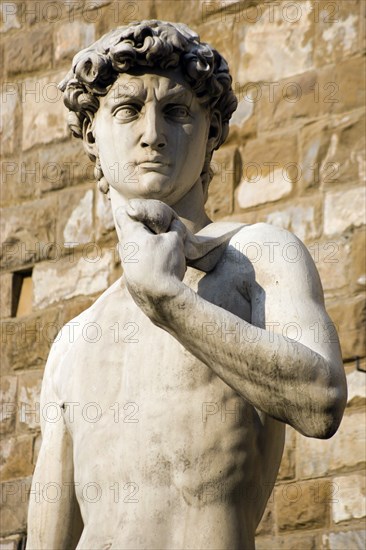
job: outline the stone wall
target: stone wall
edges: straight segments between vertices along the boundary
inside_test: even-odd
[[[329,313],[339,331],[349,386],[349,402],[339,432],[328,441],[309,440],[288,428],[285,452],[277,483],[258,531],[257,549],[348,549],[364,547],[365,489],[365,374],[364,291],[366,282],[364,252],[365,157],[364,16],[365,2],[354,0],[315,1],[151,0],[128,1],[88,0],[2,2],[1,52],[5,71],[2,87],[2,248],[1,255],[2,373],[1,460],[2,498],[1,549],[16,549],[26,529],[27,494],[39,447],[39,394],[44,365],[52,340],[60,327],[86,307],[120,274],[113,223],[107,199],[95,189],[92,166],[79,141],[71,138],[66,127],[66,112],[56,86],[68,68],[75,53],[112,27],[137,19],[156,18],[186,22],[221,51],[230,63],[239,104],[227,143],[214,156],[215,175],[207,208],[214,219],[231,219],[249,222],[266,221],[292,230],[306,243],[320,271]],[[17,311],[17,288],[23,305]]]

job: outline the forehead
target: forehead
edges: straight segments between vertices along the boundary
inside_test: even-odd
[[[107,94],[106,99],[109,100],[118,99],[122,97],[137,97],[144,100],[155,99],[159,101],[163,99],[167,96],[183,96],[192,99],[194,95],[192,90],[189,85],[185,80],[180,69],[164,71],[157,69],[148,69],[144,72],[135,69],[133,72],[121,73]]]

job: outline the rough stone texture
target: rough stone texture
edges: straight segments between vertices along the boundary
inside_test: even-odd
[[[357,371],[353,371],[347,375],[348,394],[348,398],[347,407],[354,407],[364,405],[366,404],[366,377],[364,372]]]
[[[0,467],[0,474],[2,481],[7,481],[13,479],[25,477],[33,473],[33,467],[31,462],[32,458],[33,441],[32,437],[26,436],[16,437],[18,438],[13,437],[2,441],[0,445],[1,452]]]
[[[40,409],[40,394],[43,371],[30,371],[20,375],[19,379],[18,408],[18,422],[19,430],[23,432],[32,431],[39,428],[42,415],[47,418],[47,410],[44,411]]]
[[[0,224],[1,240],[2,249],[0,255],[1,267],[12,268],[42,259],[50,255],[52,249],[51,245],[55,242],[55,230],[57,206],[55,200],[51,197],[40,200],[23,204],[21,209],[14,206],[3,210]]]
[[[332,515],[333,521],[337,524],[344,521],[363,518],[366,516],[366,483],[365,476],[360,474],[353,475],[337,477],[332,480],[337,488],[337,492],[334,496],[332,504]]]
[[[319,482],[315,490],[313,482],[305,482],[286,484],[277,487],[275,491],[275,501],[277,517],[277,526],[280,531],[321,527],[326,522],[329,512],[328,498],[329,482]]]
[[[15,425],[17,410],[17,402],[16,398],[17,388],[17,376],[2,376],[0,382],[0,405],[1,409],[0,416],[0,433],[3,434],[12,432]]]
[[[60,228],[59,227],[60,235],[58,240],[63,243],[71,243],[84,244],[92,241],[94,235],[93,228],[93,191],[89,189],[80,191],[73,190],[62,194],[60,198],[60,211],[63,213],[62,218],[59,222]]]
[[[12,285],[13,277],[12,273],[4,273],[0,275],[0,307],[3,317],[11,317],[12,301]]]
[[[336,435],[329,440],[323,440],[307,439],[300,435],[297,436],[297,473],[302,478],[313,478],[327,475],[330,473],[344,471],[348,469],[360,469],[364,467],[366,459],[366,443],[365,439],[366,435],[365,416],[363,412],[356,412],[352,414],[346,414]]]
[[[37,144],[46,144],[57,139],[61,139],[68,136],[68,131],[65,118],[65,108],[62,101],[62,95],[57,86],[64,74],[57,73],[50,77],[46,77],[38,79],[33,78],[25,80],[22,84],[23,122],[22,146],[23,152]]]
[[[83,257],[73,260],[69,257],[61,259],[55,267],[51,267],[47,264],[42,264],[36,265],[33,272],[34,292],[34,308],[44,308],[52,304],[61,300],[65,300],[80,295],[88,295],[103,291],[107,288],[114,254],[108,250],[102,257],[100,249],[90,242],[91,246],[87,245],[83,250]]]
[[[356,529],[352,530],[333,532],[329,533],[323,535],[322,540],[324,548],[328,550],[364,550],[366,543],[366,530],[360,530]]]
[[[347,412],[339,433],[328,441],[315,441],[289,432],[275,495],[270,501],[258,530],[257,549],[343,550],[364,549],[366,542],[353,496],[358,494],[358,486],[339,485],[338,503],[314,501],[320,491],[311,496],[307,485],[328,484],[325,501],[329,501],[336,479],[357,479],[363,473],[364,455],[365,374],[354,369],[358,355],[360,368],[365,368],[364,291],[366,284],[364,217],[361,191],[365,181],[364,132],[365,80],[363,49],[365,37],[365,2],[349,0],[291,2],[176,0],[142,0],[138,2],[103,0],[73,2],[28,0],[0,4],[0,55],[4,72],[1,109],[2,153],[4,157],[1,171],[2,237],[2,268],[1,289],[3,293],[1,333],[2,399],[14,406],[2,411],[0,426],[6,447],[33,436],[35,442],[30,464],[35,464],[39,442],[37,417],[28,414],[22,422],[19,413],[20,399],[34,407],[44,366],[53,337],[62,325],[93,303],[95,296],[94,276],[105,285],[120,276],[109,200],[96,191],[92,163],[84,153],[81,141],[70,138],[61,97],[56,100],[56,85],[64,75],[73,54],[93,36],[97,37],[111,28],[137,19],[158,18],[185,21],[222,52],[231,65],[239,107],[232,120],[229,141],[214,156],[228,168],[225,179],[217,172],[211,186],[212,197],[207,204],[212,216],[250,223],[265,221],[290,229],[306,242],[318,268],[324,286],[328,311],[339,329],[349,388]],[[3,505],[0,548],[15,549],[26,526],[25,462],[17,450],[3,465],[6,472],[15,471],[21,476],[5,485],[8,489]],[[64,249],[58,254],[45,244],[64,243],[63,232],[81,200],[94,188],[93,209],[89,202],[81,225],[76,218],[68,227],[72,235],[96,242],[110,259],[100,270],[97,263],[81,268],[76,266],[85,245],[75,250],[74,263]],[[9,318],[11,273],[23,267],[33,267],[42,309],[18,320]],[[290,184],[278,176],[272,190],[266,163],[274,162],[279,170],[290,161],[299,164],[299,178],[292,175]],[[259,163],[262,177],[268,181],[261,197],[251,189],[250,202],[242,191],[246,176],[255,176],[252,162]],[[294,483],[304,490],[300,500],[291,505],[283,500],[283,487]],[[321,516],[322,505],[348,518],[329,525],[330,511]],[[62,267],[66,288],[59,288]],[[57,305],[49,307],[54,292]]]

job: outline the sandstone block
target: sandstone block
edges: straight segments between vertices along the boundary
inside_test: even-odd
[[[328,313],[335,325],[340,339],[342,354],[344,360],[349,360],[353,359],[357,356],[362,357],[365,355],[365,346],[366,342],[365,331],[365,321],[366,315],[364,294],[360,296],[344,300],[330,301],[326,304]]]
[[[280,210],[276,210],[271,212],[265,217],[265,221],[279,227],[285,228],[293,233],[303,241],[309,240],[319,237],[321,225],[321,212],[313,204],[301,203],[300,205],[285,207]]]
[[[0,433],[3,434],[12,432],[15,426],[17,410],[16,396],[17,390],[17,376],[2,376],[0,382],[0,405],[1,409],[0,418]]]
[[[23,432],[33,431],[39,429],[42,416],[47,419],[47,410],[41,410],[40,405],[40,393],[43,376],[43,372],[41,369],[36,371],[30,371],[19,375],[18,406],[18,421],[19,429]],[[29,462],[32,463],[32,451]]]
[[[314,24],[310,15],[311,9],[311,3],[307,1],[300,4],[284,6],[280,3],[270,7],[261,4],[252,14],[247,13],[248,25],[238,20],[234,32],[234,42],[237,46],[235,55],[237,71],[236,76],[240,83],[264,81],[271,82],[305,72],[313,66],[313,46],[311,37]],[[263,47],[265,37],[267,47]],[[281,55],[276,54],[280,51]]]
[[[347,407],[356,407],[361,406],[366,404],[366,380],[365,373],[356,370],[346,375],[347,376],[348,398]],[[366,366],[366,361],[362,361],[365,363],[363,367],[364,369]]]
[[[1,357],[2,371],[5,374],[11,372],[17,369],[24,369],[32,367],[43,367],[48,355],[50,347],[58,331],[62,328],[60,320],[60,312],[56,309],[51,309],[41,314],[33,314],[21,319],[9,319],[1,322],[1,345],[2,359]]]
[[[330,74],[325,72],[322,78],[329,82],[334,82],[336,87],[329,88],[329,92],[332,92],[332,97],[340,99],[334,105],[334,113],[341,113],[363,107],[366,99],[365,92],[364,59],[360,56],[354,58],[346,59],[338,63],[335,68]],[[324,105],[327,106],[329,111],[329,105]]]
[[[366,202],[366,188],[363,186],[344,190],[328,192],[325,194],[324,211],[324,234],[329,235],[338,234],[353,226],[358,227],[365,223],[365,215],[364,206]]]
[[[167,15],[171,10],[170,2],[165,4],[164,13],[160,15],[154,10],[155,6],[153,0],[145,0],[142,2],[98,2],[98,7],[96,2],[88,4],[92,8],[94,3],[98,10],[96,15],[88,11],[84,13],[84,19],[88,22],[94,22],[96,29],[96,36],[100,36],[108,31],[121,25],[126,25],[134,21],[146,19],[158,18],[170,21]],[[173,21],[180,20],[173,18]]]
[[[8,39],[5,45],[5,64],[7,72],[10,76],[21,73],[50,68],[52,61],[52,30],[48,26],[42,27],[37,27],[37,29],[27,32],[23,32]]]
[[[0,131],[2,143],[2,155],[8,155],[14,153],[17,142],[16,128],[19,123],[19,103],[18,90],[15,84],[8,82],[3,85],[3,91],[0,95],[0,102],[1,106],[0,115]],[[4,170],[2,178],[2,182],[6,183],[5,175],[12,173],[10,167],[5,168],[6,164],[3,169]],[[14,162],[14,159],[9,159],[9,162]]]
[[[260,138],[249,141],[243,150],[242,155],[243,161],[241,182],[237,188],[236,197],[237,204],[241,208],[248,208],[269,202],[276,201],[290,194],[300,174],[297,159],[297,144],[295,136],[279,135],[278,138]]]
[[[66,243],[76,243],[73,246],[90,242],[94,239],[93,220],[93,190],[87,190],[83,189],[79,190],[66,191],[59,195],[60,212],[62,213],[58,222],[58,241],[63,244]]]
[[[55,225],[57,206],[56,201],[54,197],[25,203],[20,207],[14,206],[3,210],[0,224],[1,234],[1,248],[0,259],[1,267],[6,268],[12,268],[33,262],[50,256],[52,252],[55,241]]]
[[[358,0],[348,0],[346,4],[343,2],[323,3],[315,7],[318,21],[315,27],[315,37],[314,58],[317,65],[323,65],[337,62],[357,52],[361,45],[360,42],[360,6]]]
[[[364,228],[360,228],[352,233],[351,248],[351,253],[350,272],[349,277],[351,286],[356,286],[357,290],[364,288],[366,284],[366,260],[365,256],[366,252],[366,233]]]
[[[24,479],[5,482],[0,485],[2,507],[2,519],[0,527],[0,536],[5,536],[17,533],[25,532],[26,528],[27,520],[28,501],[31,482],[31,477],[29,477]]]
[[[366,545],[366,530],[352,529],[348,531],[340,531],[323,534],[322,539],[323,544],[325,549],[334,550],[363,550]]]
[[[211,165],[214,175],[209,187],[209,197],[206,204],[208,215],[215,220],[225,215],[231,214],[233,209],[234,189],[240,180],[241,174],[241,161],[239,153],[235,147],[224,147],[223,149],[215,152]]]
[[[54,53],[56,61],[67,59],[72,60],[72,57],[79,51],[84,48],[85,48],[95,41],[95,33],[94,24],[79,20],[75,20],[71,22],[67,21],[59,26],[55,33],[54,42],[55,53]]]
[[[44,308],[58,301],[65,300],[81,295],[89,295],[104,291],[108,287],[109,275],[113,267],[114,252],[108,251],[102,254],[101,249],[94,243],[88,243],[92,246],[87,245],[83,249],[83,257],[71,260],[71,257],[61,258],[56,265],[52,266],[46,263],[36,265],[33,271],[34,295],[34,308]]]
[[[366,515],[366,480],[364,474],[355,474],[353,475],[336,477],[333,480],[337,490],[332,501],[332,516],[334,523],[338,524],[343,521],[364,518]]]
[[[272,533],[274,528],[274,509],[273,500],[270,499],[265,510],[261,520],[258,526],[256,531],[256,535],[264,535]]]
[[[0,550],[18,550],[18,548],[21,548],[21,545],[23,541],[24,537],[23,535],[15,535],[8,537],[5,539],[0,539]]]
[[[292,479],[295,478],[295,465],[296,443],[296,432],[290,426],[286,426],[286,434],[285,445],[282,459],[277,479],[278,480]]]
[[[344,287],[348,282],[348,272],[350,264],[350,247],[349,240],[345,238],[339,239],[331,239],[314,243],[308,247],[311,254],[314,260],[320,276],[324,291],[329,291]]]
[[[0,33],[5,33],[13,29],[17,29],[21,28],[21,26],[17,12],[18,5],[14,2],[3,2],[0,6]]]
[[[267,536],[258,536],[255,541],[256,545],[256,550],[317,550],[320,548],[317,544],[316,536],[309,534],[290,534],[281,536],[278,535],[269,537]]]
[[[37,144],[47,144],[54,140],[66,138],[69,134],[66,121],[66,117],[67,111],[62,100],[62,92],[56,87],[65,74],[57,73],[49,77],[45,77],[36,79],[27,79],[22,84],[23,120],[22,148],[24,152]]]
[[[95,228],[97,241],[113,230],[115,226],[113,216],[111,205],[111,201],[109,199],[103,192],[97,191],[96,194],[96,221]]]
[[[328,498],[329,482],[319,482],[317,486],[312,482],[299,482],[276,486],[275,492],[275,502],[277,518],[277,523],[279,531],[298,529],[313,529],[323,527],[327,525],[329,510]]]
[[[4,273],[0,275],[0,308],[2,317],[10,317],[12,313],[12,289],[13,273]]]
[[[366,456],[365,433],[366,435],[365,420],[365,415],[361,412],[356,412],[344,416],[338,431],[330,440],[320,440],[305,438],[299,434],[297,437],[297,451],[296,460],[298,476],[302,478],[310,478],[323,476],[331,473],[344,471],[348,469],[362,468],[365,464]]]
[[[32,458],[33,438],[28,436],[21,436],[4,439],[0,442],[1,455],[0,468],[0,473],[2,481],[6,481],[24,477],[31,475],[33,472]]]

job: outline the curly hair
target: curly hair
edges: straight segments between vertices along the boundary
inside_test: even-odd
[[[229,73],[227,62],[216,50],[200,40],[198,35],[184,24],[165,22],[157,20],[147,20],[120,27],[109,32],[89,47],[81,51],[74,57],[71,69],[59,86],[64,93],[64,103],[69,110],[68,124],[75,137],[83,138],[83,126],[92,120],[99,107],[99,96],[105,96],[120,73],[127,72],[135,67],[157,67],[164,70],[180,67],[184,77],[201,104],[211,110],[216,109],[220,112],[222,125],[220,138],[216,148],[220,147],[227,137],[230,119],[237,106],[237,100],[231,87],[232,79]],[[212,150],[205,161],[204,171],[210,182],[212,177],[208,166],[212,156]]]

